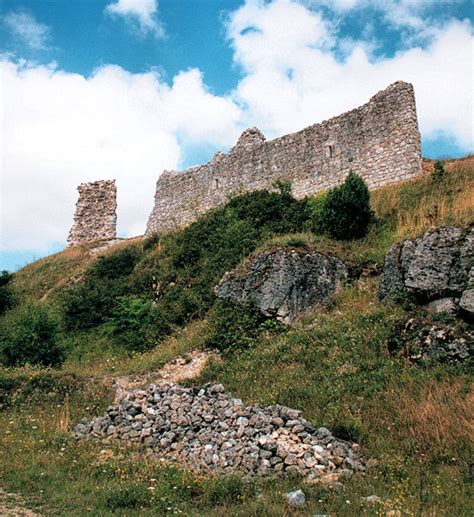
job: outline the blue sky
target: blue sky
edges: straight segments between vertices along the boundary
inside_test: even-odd
[[[180,169],[209,160],[216,150],[228,150],[246,127],[257,125],[269,139],[344,112],[366,101],[397,78],[414,83],[425,157],[459,156],[473,151],[472,106],[473,9],[471,0],[271,0],[75,0],[0,0],[0,77],[2,89],[2,156],[0,268],[13,270],[38,257],[62,249],[70,226],[79,182],[116,177],[119,190],[119,233],[124,236],[141,234],[153,203],[154,185],[163,169]]]

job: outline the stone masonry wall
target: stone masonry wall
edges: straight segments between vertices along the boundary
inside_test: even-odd
[[[116,238],[116,222],[117,218],[116,213],[117,204],[116,199],[117,192],[115,180],[102,180],[94,182],[81,184],[78,188],[79,196],[74,217],[74,223],[70,231],[68,238],[68,245],[72,246],[89,242]]]
[[[340,184],[351,169],[361,175],[372,189],[414,177],[422,173],[421,146],[416,111],[414,91],[411,84],[399,81],[373,96],[368,103],[349,112],[297,132],[268,141],[256,127],[245,131],[227,155],[219,152],[206,164],[180,172],[164,171],[157,181],[154,207],[148,221],[146,234],[171,231],[195,221],[200,215],[225,202],[230,194],[271,188],[276,180],[291,181],[293,195],[298,199]]]

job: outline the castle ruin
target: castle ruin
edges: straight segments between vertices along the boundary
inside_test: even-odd
[[[296,198],[302,198],[341,184],[350,170],[362,176],[371,189],[412,178],[422,173],[421,145],[417,119],[414,91],[411,84],[399,81],[373,96],[369,102],[360,107],[321,123],[310,126],[298,132],[267,141],[258,129],[252,128],[245,131],[228,154],[218,152],[209,163],[180,172],[164,171],[157,181],[154,207],[148,221],[146,235],[150,235],[156,232],[168,232],[192,223],[202,214],[226,202],[231,194],[265,189],[271,190],[276,180],[291,181],[292,193]]]
[[[116,223],[117,219],[116,212],[117,204],[116,200],[117,192],[115,180],[102,180],[94,182],[81,184],[78,188],[79,196],[74,217],[74,223],[70,231],[67,241],[69,246],[102,240],[108,240],[116,238]]]
[[[362,176],[371,189],[413,178],[422,173],[421,146],[413,85],[399,81],[375,95],[365,104],[348,112],[291,134],[268,141],[256,127],[245,130],[228,154],[217,152],[209,163],[182,171],[164,171],[157,181],[154,206],[149,218],[145,235],[176,230],[193,222],[206,212],[225,203],[230,195],[264,189],[274,190],[275,181],[290,181],[294,197],[300,199],[341,184],[350,170]],[[98,181],[78,186],[80,194],[73,225],[68,238],[69,246],[102,239],[113,239],[116,235],[116,189],[114,181]]]

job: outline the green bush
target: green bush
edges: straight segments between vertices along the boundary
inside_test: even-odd
[[[131,295],[118,298],[114,309],[108,321],[108,325],[111,331],[112,336],[117,343],[130,351],[142,352],[151,348],[156,344],[156,340],[160,333],[160,325],[157,325],[155,319],[155,312],[151,301],[143,298],[138,297]]]
[[[5,270],[0,272],[0,316],[6,312],[6,311],[14,306],[15,302],[15,298],[12,283],[13,278],[13,274]]]
[[[444,162],[440,160],[439,160],[435,162],[433,172],[432,170],[431,176],[434,182],[441,182],[446,176],[446,172],[444,166]]]
[[[323,209],[326,198],[326,192],[316,194],[308,199],[308,209],[309,213],[308,230],[312,231],[316,233],[323,233],[322,214]]]
[[[91,329],[107,321],[116,307],[119,298],[130,293],[129,277],[140,257],[140,249],[136,246],[132,246],[115,251],[110,254],[99,257],[86,272],[83,281],[79,284],[64,291],[61,301],[63,319],[66,329],[71,331]]]
[[[351,172],[347,177],[343,184],[328,191],[325,197],[323,205],[320,214],[320,222],[323,232],[336,239],[355,239],[363,237],[367,234],[368,228],[373,216],[370,206],[370,194],[367,185],[361,177]]]
[[[40,303],[27,303],[8,312],[4,317],[0,325],[0,348],[3,358],[3,363],[7,366],[18,366],[28,364],[34,364],[46,366],[57,366],[61,364],[64,358],[64,352],[59,340],[59,322],[50,312],[47,307]]]
[[[260,327],[265,320],[256,307],[252,306],[244,306],[228,300],[217,299],[215,303],[210,317],[210,321],[212,329],[207,345],[223,352],[232,352],[250,347],[258,336]]]

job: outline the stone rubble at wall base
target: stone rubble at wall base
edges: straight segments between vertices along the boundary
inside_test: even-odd
[[[245,477],[278,475],[289,473],[300,475],[308,481],[334,483],[339,479],[365,470],[365,464],[359,446],[334,437],[326,428],[316,429],[301,416],[301,411],[278,405],[265,407],[259,405],[245,406],[241,400],[231,397],[221,385],[205,385],[200,388],[187,388],[176,385],[151,385],[145,390],[133,390],[117,405],[109,407],[105,416],[94,418],[89,422],[86,418],[74,427],[74,434],[81,439],[90,436],[108,440],[117,439],[127,442],[142,444],[166,459],[177,461],[197,472],[239,473]]]

